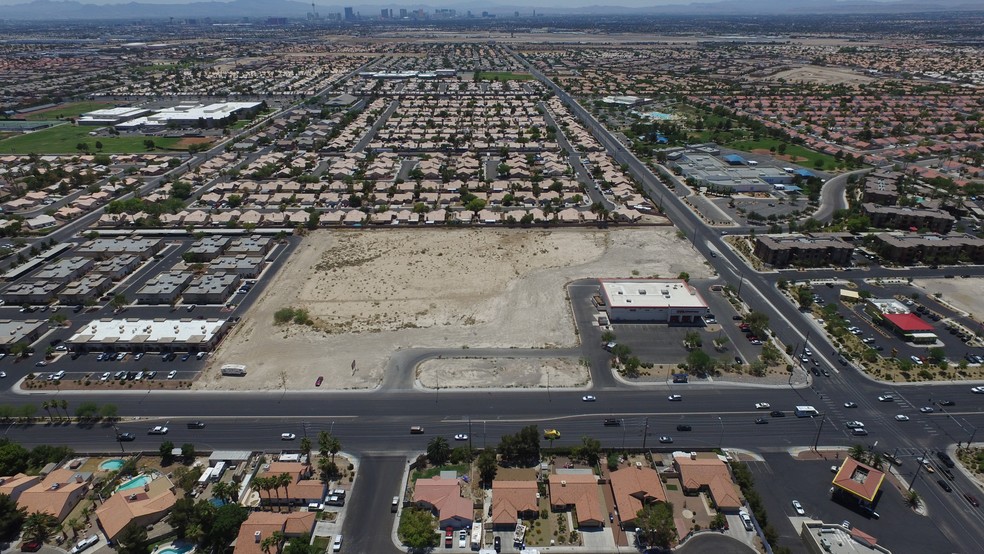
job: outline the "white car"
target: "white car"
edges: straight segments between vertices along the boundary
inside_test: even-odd
[[[914,355],[910,355],[910,360],[917,365],[923,365],[923,364],[922,360],[918,357]]]
[[[141,352],[135,354],[133,359],[136,360],[141,360],[145,353]]]
[[[812,356],[813,354],[812,350],[808,347],[804,347],[804,354],[806,354],[808,356]]]
[[[920,408],[919,412],[926,414],[932,413],[934,412],[934,408],[929,406],[927,406]]]
[[[682,401],[682,395],[678,394],[668,395],[668,400],[671,401]]]
[[[169,429],[165,426],[156,426],[148,431],[148,434],[153,435],[166,435]]]
[[[58,351],[63,352],[68,350],[67,346],[66,346],[63,344],[59,344],[53,349],[56,351]]]
[[[582,401],[587,402],[594,402],[598,399],[594,396],[592,395],[586,395],[582,397]]]
[[[176,370],[171,370],[168,374],[167,379],[172,379],[176,376],[177,372]]]
[[[898,421],[909,421],[910,419],[907,415],[901,414],[899,414],[895,416],[895,420]]]
[[[885,394],[877,397],[878,402],[890,402],[894,401],[894,396],[890,394]]]
[[[852,421],[848,421],[845,423],[845,427],[853,429],[859,428],[863,428],[864,427],[864,423],[856,420]]]
[[[468,440],[468,435],[466,434],[461,433],[454,435],[454,440],[459,441],[464,441]]]
[[[984,386],[979,386],[971,388],[971,392],[977,394],[984,394]]]
[[[797,514],[798,515],[803,516],[805,515],[805,511],[801,504],[798,500],[792,500],[792,505]]]
[[[335,536],[335,538],[333,542],[332,547],[333,552],[337,552],[341,551],[342,543],[343,539],[341,534]]]
[[[78,554],[99,542],[99,535],[93,535],[89,537],[78,542],[74,547],[70,549],[69,554]]]
[[[844,405],[845,408],[856,408],[859,406],[854,402],[845,402]]]
[[[5,371],[0,371],[0,378],[6,378],[7,375]]]
[[[281,436],[281,440],[290,441],[288,440],[293,440],[297,437],[294,433],[282,433]]]
[[[105,372],[101,375],[100,380],[101,381],[108,381],[111,375],[111,373],[109,372]]]
[[[755,408],[758,409],[770,409],[771,405],[765,402],[755,403]]]

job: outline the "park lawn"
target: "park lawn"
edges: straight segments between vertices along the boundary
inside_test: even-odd
[[[114,106],[114,104],[109,102],[84,101],[67,104],[59,107],[30,114],[25,117],[29,120],[53,120],[64,117],[75,117],[87,112]]]
[[[481,71],[476,74],[476,80],[499,80],[503,81],[510,80],[533,80],[534,78],[531,74],[525,73],[520,73],[501,71],[502,72],[485,71]]]
[[[785,151],[786,155],[794,157],[799,165],[806,167],[813,167],[817,159],[823,160],[823,167],[829,171],[838,165],[838,161],[832,156],[811,150],[801,146],[787,143]],[[738,150],[750,152],[754,150],[769,150],[774,147],[778,149],[782,141],[778,139],[770,138],[764,138],[757,141],[749,140],[734,141],[727,144],[728,147]],[[805,163],[803,159],[807,160]]]
[[[69,124],[63,124],[54,127],[13,137],[0,141],[0,154],[78,154],[77,144],[84,142],[88,144],[90,153],[141,153],[148,152],[143,142],[146,138],[141,136],[131,137],[94,137],[87,134],[94,128],[73,126]],[[172,148],[179,142],[180,138],[151,137],[158,150]],[[95,144],[97,140],[102,143],[103,148],[97,151]]]

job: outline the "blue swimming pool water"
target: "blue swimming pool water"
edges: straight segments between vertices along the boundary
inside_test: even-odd
[[[99,465],[99,470],[111,471],[115,471],[120,469],[124,463],[124,460],[120,459],[113,459],[111,460],[107,460],[103,462]]]
[[[118,491],[127,490],[138,488],[142,488],[153,480],[149,475],[142,475],[132,479],[121,485],[117,489]]]

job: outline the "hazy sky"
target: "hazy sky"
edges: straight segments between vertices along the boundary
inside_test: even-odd
[[[636,7],[681,4],[701,3],[719,0],[585,0],[572,2],[564,0],[491,0],[489,4],[508,5],[523,5],[533,7],[556,5],[564,6],[579,5],[617,6]],[[466,3],[472,6],[478,2],[474,0],[468,0],[464,3],[460,0],[314,0],[317,6],[370,5],[393,6],[413,6],[422,5],[439,7],[443,6],[452,7],[456,5]],[[229,0],[68,0],[84,4],[127,4],[131,3],[158,4],[181,4],[210,1],[221,2]],[[8,5],[29,3],[33,0],[0,0],[0,5]],[[787,0],[774,0],[776,6],[786,4]],[[297,0],[303,3],[309,3],[309,1]],[[62,0],[50,0],[56,3]]]

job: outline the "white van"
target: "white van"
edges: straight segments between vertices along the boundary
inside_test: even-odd
[[[54,374],[53,379],[57,381],[61,380],[65,376],[66,372],[64,370],[60,370]]]
[[[78,554],[83,551],[99,542],[99,535],[93,535],[80,541],[68,552],[71,554]]]
[[[339,552],[341,549],[343,539],[342,535],[338,534],[335,538],[333,542],[332,547],[333,552]]]

